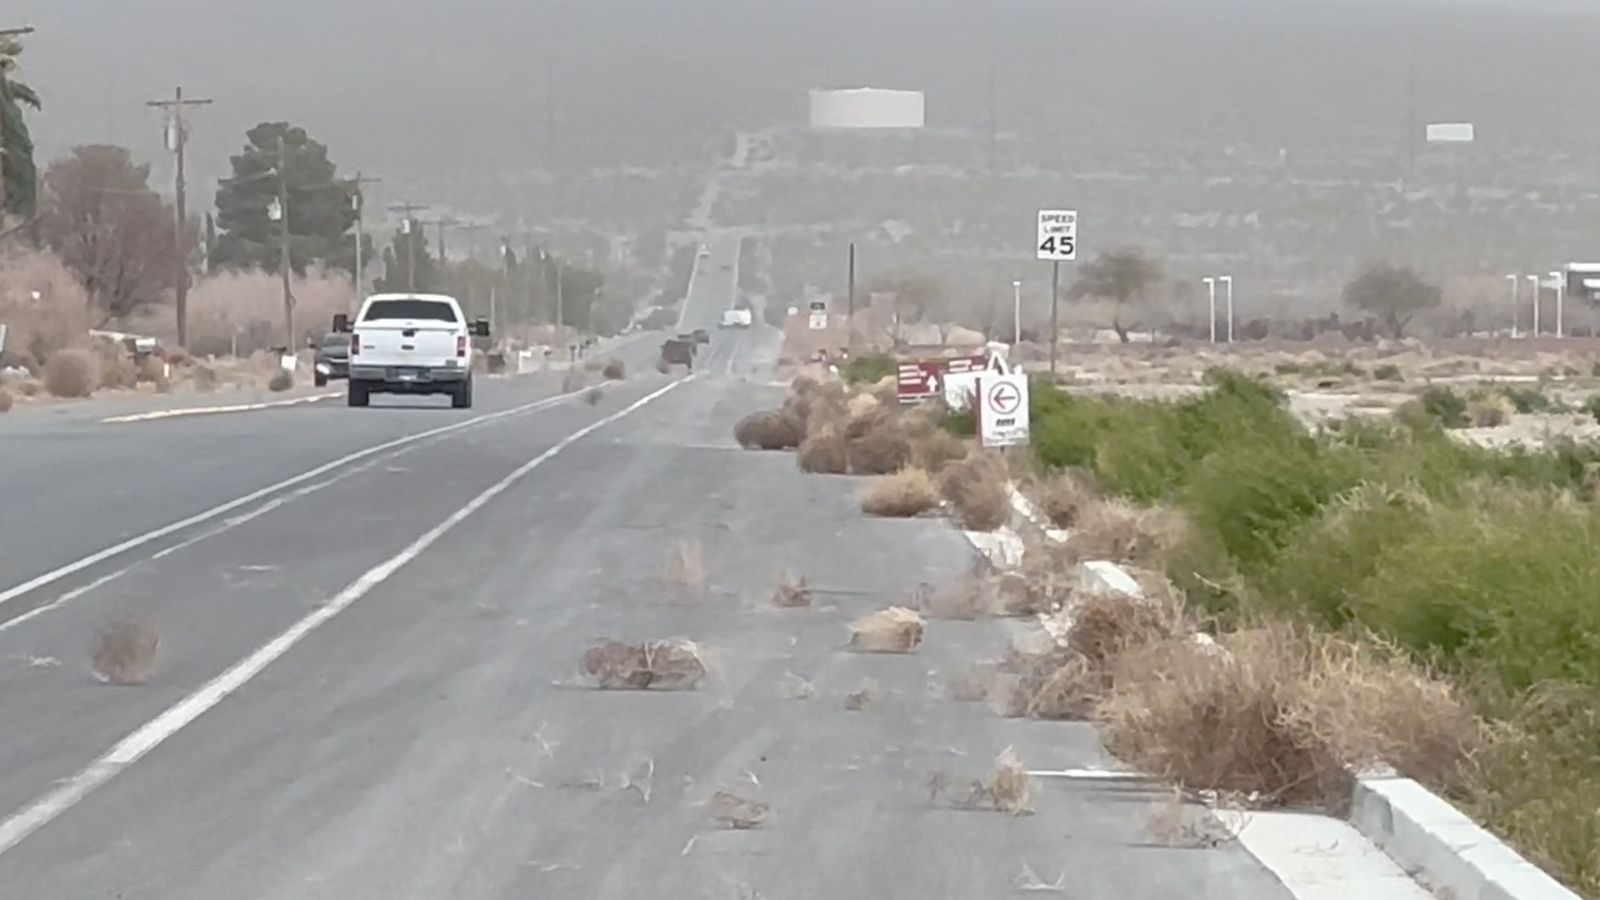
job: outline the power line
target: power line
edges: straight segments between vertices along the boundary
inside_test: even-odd
[[[162,109],[168,113],[168,142],[175,155],[175,312],[177,320],[177,340],[180,347],[187,346],[187,296],[189,283],[185,233],[187,223],[185,169],[185,149],[188,137],[187,113],[191,107],[211,105],[213,101],[208,98],[185,98],[182,86],[175,88],[173,99],[148,101],[146,106]]]

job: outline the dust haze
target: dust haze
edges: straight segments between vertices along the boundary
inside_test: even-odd
[[[1505,273],[1597,256],[1596,108],[1600,108],[1600,15],[1591,4],[1200,0],[1080,3],[949,0],[657,0],[527,3],[475,0],[448,3],[21,0],[11,15],[38,27],[26,64],[48,105],[33,122],[44,159],[84,141],[116,141],[164,167],[159,116],[143,104],[178,85],[218,102],[197,115],[190,155],[196,181],[214,184],[253,123],[287,118],[327,142],[341,169],[381,173],[387,198],[420,198],[515,228],[557,232],[620,265],[656,267],[672,236],[693,225],[753,229],[765,240],[775,294],[836,289],[842,245],[859,241],[865,270],[925,271],[975,294],[1008,289],[1011,277],[1042,278],[1030,252],[1033,210],[1046,205],[1081,209],[1085,252],[1136,243],[1158,257],[1174,283],[1230,270],[1263,311],[1323,306],[1360,264],[1377,257],[1420,266],[1460,296],[1493,290]],[[805,129],[808,88],[868,85],[926,91],[928,128],[914,134],[821,135]],[[1427,122],[1474,122],[1478,140],[1470,146],[1428,147],[1421,138]],[[761,151],[721,174],[701,222],[690,218],[742,140]]]

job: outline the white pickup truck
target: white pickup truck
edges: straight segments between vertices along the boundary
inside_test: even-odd
[[[366,299],[353,324],[350,338],[348,404],[353,407],[366,407],[371,393],[449,394],[454,408],[470,408],[473,402],[472,375],[474,352],[472,337],[489,335],[488,321],[482,319],[469,323],[455,298],[446,295],[424,294],[377,294]]]
[[[748,309],[728,309],[723,311],[719,327],[724,328],[749,328],[752,324],[752,311]]]

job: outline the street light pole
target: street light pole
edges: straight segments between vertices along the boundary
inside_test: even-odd
[[[1562,271],[1551,271],[1551,277],[1555,280],[1556,302],[1556,338],[1564,338],[1564,319],[1565,277]]]
[[[1208,305],[1209,313],[1208,322],[1210,343],[1215,344],[1217,340],[1216,317],[1216,279],[1212,277],[1206,277],[1201,280],[1207,286],[1209,301]]]
[[[351,202],[355,217],[355,261],[354,276],[358,303],[365,292],[364,267],[364,198],[363,185],[373,183],[381,183],[381,178],[367,178],[358,170],[354,179],[351,180],[352,188]]]
[[[1226,287],[1226,342],[1231,345],[1234,341],[1234,313],[1233,276],[1229,275],[1219,276],[1219,281],[1223,282]]]
[[[1022,282],[1019,280],[1013,280],[1014,304],[1014,314],[1013,347],[1021,342],[1020,326],[1021,290]]]
[[[1518,274],[1509,274],[1505,276],[1511,285],[1511,302],[1513,317],[1511,335],[1512,339],[1519,339],[1520,321],[1520,279]]]
[[[1534,338],[1539,337],[1541,328],[1541,312],[1540,308],[1541,300],[1541,286],[1537,275],[1527,275],[1526,277],[1531,283],[1533,291],[1532,300],[1533,305],[1532,334]]]

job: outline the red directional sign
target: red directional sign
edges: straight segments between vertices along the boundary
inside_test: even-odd
[[[897,398],[900,403],[909,404],[938,396],[942,393],[941,378],[941,366],[938,361],[899,362],[897,371]]]

